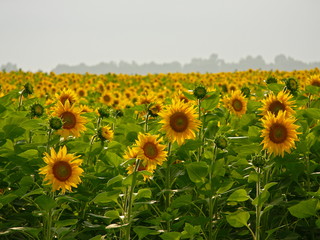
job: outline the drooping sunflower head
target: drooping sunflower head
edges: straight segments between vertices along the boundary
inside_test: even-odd
[[[59,94],[55,94],[55,95],[59,101],[60,102],[63,104],[65,104],[67,100],[69,101],[70,105],[72,105],[78,101],[78,98],[76,92],[72,91],[74,90],[68,89],[63,89],[61,93]]]
[[[58,105],[55,110],[53,114],[53,115],[61,118],[63,123],[62,129],[58,130],[57,133],[58,134],[65,138],[69,136],[79,137],[81,133],[82,132],[86,130],[85,124],[87,123],[87,119],[85,117],[81,116],[81,110],[70,105],[69,101],[66,101],[65,104],[58,102]]]
[[[136,146],[133,150],[137,152],[137,158],[142,160],[144,166],[148,165],[152,165],[155,167],[158,165],[162,165],[163,161],[165,161],[167,156],[167,152],[163,149],[165,149],[165,145],[164,145],[159,142],[162,142],[162,138],[159,138],[159,135],[152,135],[148,133],[145,134],[139,133],[138,138],[136,141]]]
[[[225,107],[229,109],[231,112],[240,117],[247,112],[247,100],[241,92],[240,90],[235,90],[237,91],[233,91],[230,97],[225,97],[223,100]]]
[[[67,148],[64,146],[60,148],[58,152],[51,148],[51,154],[45,153],[45,157],[43,159],[47,165],[39,169],[41,174],[45,175],[44,181],[47,181],[47,184],[52,184],[52,191],[55,191],[61,189],[63,194],[67,191],[72,191],[72,187],[76,187],[81,181],[80,177],[83,173],[83,169],[79,167],[83,161],[73,154],[67,154]]]
[[[98,134],[97,134],[99,138],[103,141],[107,140],[111,141],[113,139],[114,135],[114,131],[108,126],[105,126],[98,129]]]
[[[172,142],[177,142],[180,146],[184,143],[186,139],[196,139],[196,132],[199,128],[201,123],[198,119],[198,115],[194,107],[187,103],[180,101],[173,100],[172,104],[158,114],[163,119],[159,122],[163,124],[161,130],[165,132],[168,139]]]
[[[264,128],[260,136],[264,138],[261,144],[263,144],[263,149],[267,149],[268,153],[272,153],[276,156],[279,155],[284,156],[284,152],[291,153],[291,148],[295,148],[295,141],[298,141],[298,137],[297,134],[300,134],[295,130],[299,127],[293,123],[296,121],[293,117],[287,117],[287,113],[280,110],[276,116],[270,112],[267,112],[267,115],[262,120]]]
[[[258,110],[262,111],[261,115],[265,116],[268,112],[270,112],[276,116],[279,112],[280,111],[285,111],[288,117],[289,116],[293,115],[295,112],[292,107],[293,107],[294,102],[295,101],[291,100],[293,96],[287,91],[281,91],[276,95],[272,94],[274,93],[269,94],[267,98],[263,100],[262,101],[263,106]]]

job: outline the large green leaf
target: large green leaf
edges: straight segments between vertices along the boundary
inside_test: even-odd
[[[300,201],[299,203],[295,205],[288,208],[289,212],[294,216],[298,218],[306,218],[308,217],[315,216],[317,211],[317,205],[319,200],[317,199],[310,199],[308,200]]]
[[[208,166],[206,162],[194,162],[186,164],[186,167],[190,180],[196,183],[204,182],[204,180],[208,173]]]
[[[249,197],[247,193],[246,190],[242,189],[239,189],[235,191],[231,194],[227,200],[228,201],[241,202],[246,201],[250,198]]]
[[[237,211],[239,212],[232,213],[226,216],[226,218],[229,224],[234,227],[239,228],[245,226],[247,226],[247,223],[250,217],[250,216],[249,212],[245,211]]]

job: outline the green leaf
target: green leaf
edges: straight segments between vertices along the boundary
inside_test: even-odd
[[[108,187],[113,184],[117,182],[123,181],[123,176],[122,175],[118,175],[108,180],[107,184],[107,188]]]
[[[165,232],[167,233],[163,233],[160,237],[162,238],[160,239],[167,240],[179,240],[181,236],[181,233],[177,232]]]
[[[136,201],[137,199],[146,198],[151,198],[152,194],[151,190],[148,188],[144,188],[146,189],[139,189],[139,190],[136,196],[135,197]]]
[[[41,195],[43,196],[40,196],[35,199],[35,203],[37,203],[40,208],[40,209],[45,210],[49,210],[56,207],[57,205],[55,201],[55,200],[50,197],[46,195]]]
[[[92,201],[97,204],[103,204],[111,202],[116,202],[116,204],[120,193],[120,191],[109,191],[107,192],[103,192],[98,194]]]
[[[242,189],[238,189],[240,190],[237,190],[231,194],[227,200],[227,201],[240,202],[246,201],[250,198],[249,197],[246,191],[247,190]]]
[[[36,189],[22,196],[21,198],[25,198],[29,196],[34,195],[45,194],[44,190],[41,188],[37,188],[39,189]]]
[[[232,182],[227,182],[222,185],[217,191],[217,194],[222,194],[226,192],[233,186],[234,182],[235,181],[230,181]]]
[[[38,235],[42,229],[40,228],[23,227],[22,227],[13,227],[8,230],[13,231],[19,231],[17,232],[27,233],[26,236],[31,235],[35,238],[38,238]]]
[[[194,226],[188,223],[186,223],[184,229],[183,233],[182,231],[181,239],[194,239],[194,235],[199,234],[201,230],[201,226],[200,225]]]
[[[192,202],[192,197],[189,193],[188,195],[182,195],[174,199],[173,202],[172,202],[170,207],[173,208],[179,208],[183,206],[187,206],[191,204]]]
[[[109,163],[116,167],[118,167],[123,161],[123,159],[119,156],[116,154],[112,152],[106,152],[105,156]]]
[[[78,221],[78,219],[69,219],[65,220],[62,220],[55,222],[55,227],[58,228],[64,227],[66,226],[75,225]]]
[[[268,190],[269,189],[273,186],[279,184],[276,182],[271,182],[269,183],[264,186],[264,190]]]
[[[17,155],[23,158],[29,159],[38,157],[38,151],[34,149],[30,149],[28,150],[23,152]]]
[[[102,235],[98,235],[96,236],[89,239],[90,240],[99,240],[103,239]]]
[[[150,229],[151,228],[140,226],[136,226],[138,227],[134,227],[133,230],[138,236],[139,240],[144,238],[145,237],[149,235],[158,235],[159,233],[158,231]]]
[[[269,191],[265,190],[263,190],[258,197],[255,198],[252,202],[252,204],[257,206],[259,204],[260,206],[264,204],[268,199],[270,195]]]
[[[288,209],[291,214],[292,215],[298,218],[305,218],[310,217],[316,215],[318,201],[320,200],[314,199],[310,199],[308,200],[300,201],[299,203],[295,205],[288,208]]]
[[[219,93],[215,93],[213,94],[207,98],[206,98],[202,101],[201,106],[202,107],[206,110],[212,110],[216,107],[219,102],[220,98]]]
[[[118,211],[116,210],[109,210],[111,211],[106,211],[104,215],[104,216],[109,218],[110,220],[111,221],[115,219],[118,219],[120,216]]]
[[[226,218],[229,224],[234,227],[239,228],[245,226],[247,226],[247,221],[249,220],[250,216],[249,212],[245,211],[237,211],[239,212],[232,213],[226,216]]]
[[[221,159],[220,159],[214,162],[212,171],[212,175],[213,177],[220,176],[224,176],[225,174],[225,162],[223,158]]]
[[[5,134],[5,138],[7,138],[13,140],[16,138],[17,138],[21,136],[25,133],[25,129],[15,124],[8,124],[3,127],[3,130]]]
[[[194,162],[186,164],[186,168],[190,179],[192,182],[197,183],[204,182],[204,180],[208,173],[208,166],[206,162]]]

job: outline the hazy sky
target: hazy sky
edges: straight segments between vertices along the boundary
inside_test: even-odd
[[[236,62],[248,55],[256,56],[260,55],[268,62],[273,62],[276,55],[282,54],[307,62],[320,61],[320,0],[137,0],[0,0],[0,65],[10,62],[25,70],[36,71],[40,69],[50,72],[58,63],[73,65],[84,63],[88,65],[94,65],[98,63],[123,60],[128,62],[135,61],[139,63],[154,61],[158,63],[177,61],[184,63],[190,62],[191,58],[207,58],[213,53],[228,62]]]

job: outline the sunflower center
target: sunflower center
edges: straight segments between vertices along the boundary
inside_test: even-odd
[[[62,113],[60,117],[62,118],[64,125],[63,123],[63,128],[66,129],[70,129],[75,127],[76,123],[76,118],[74,114],[70,112],[66,112]]]
[[[189,122],[187,117],[185,113],[181,112],[175,112],[170,118],[170,127],[176,132],[184,132],[188,127]]]
[[[277,100],[275,101],[273,101],[270,105],[268,109],[270,111],[274,114],[277,115],[280,110],[284,111],[285,109],[285,105],[279,101]]]
[[[80,97],[83,97],[85,94],[86,93],[82,90],[81,89],[78,93]]]
[[[243,109],[243,105],[241,101],[238,99],[234,99],[232,103],[232,107],[233,107],[236,112],[237,110],[237,112],[242,110]]]
[[[270,129],[269,137],[271,141],[278,144],[281,143],[285,142],[285,139],[286,141],[288,135],[287,128],[281,124],[273,124]]]
[[[111,99],[109,95],[105,95],[104,94],[103,99],[105,102],[110,102]]]
[[[315,86],[320,87],[320,81],[316,80],[313,80],[311,85]]]
[[[72,169],[69,163],[68,163],[64,161],[59,161],[54,164],[52,170],[53,168],[53,173],[54,177],[60,181],[66,181],[72,174]]]
[[[152,159],[156,158],[158,154],[158,150],[155,144],[150,142],[146,142],[148,143],[144,144],[143,149],[145,156],[151,159]]]

